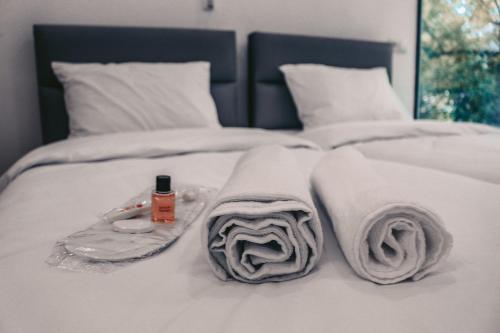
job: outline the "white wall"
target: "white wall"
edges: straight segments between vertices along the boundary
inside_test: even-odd
[[[246,35],[255,30],[263,31],[295,33],[385,41],[392,40],[400,42],[408,49],[404,54],[396,53],[394,59],[394,86],[407,108],[412,110],[415,64],[416,12],[417,0],[215,0],[215,12],[202,11],[205,0],[0,0],[0,173],[21,156],[41,143],[41,135],[37,102],[35,67],[32,32],[32,23],[83,24],[215,28],[232,29],[237,31],[240,61],[244,58]],[[240,65],[240,78],[245,79],[245,60]]]

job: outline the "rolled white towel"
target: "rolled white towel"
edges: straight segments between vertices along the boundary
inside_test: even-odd
[[[312,176],[313,185],[328,213],[341,248],[349,264],[359,276],[380,284],[396,283],[409,278],[419,280],[438,266],[448,254],[452,246],[452,237],[445,229],[440,217],[427,208],[421,206],[412,196],[411,189],[397,189],[376,172],[369,161],[359,152],[351,148],[342,148],[328,153],[320,162],[315,169]]]
[[[228,181],[219,194],[208,216],[203,237],[208,250],[209,262],[215,274],[222,280],[235,279],[243,282],[254,283],[289,280],[300,277],[310,272],[318,261],[321,254],[323,239],[321,226],[311,196],[309,186],[305,177],[298,168],[297,162],[291,151],[279,146],[265,146],[251,150],[241,157]]]

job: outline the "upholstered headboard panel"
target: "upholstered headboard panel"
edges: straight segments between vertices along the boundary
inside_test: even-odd
[[[108,63],[113,62],[168,62],[209,61],[211,65],[211,92],[217,106],[220,122],[225,126],[247,126],[247,115],[238,111],[236,93],[236,47],[235,32],[229,31],[159,28],[88,26],[62,25],[34,25],[34,32],[40,107],[44,144],[68,137],[68,118],[65,107],[62,88],[51,68],[51,62],[58,61],[79,63],[88,62]]]
[[[316,63],[341,67],[360,68],[386,67],[390,78],[392,70],[392,44],[376,42],[331,38],[254,32],[249,36],[249,79],[250,121],[252,126],[261,128],[276,129],[300,129],[301,125],[291,96],[286,86],[283,76],[278,67],[283,64],[306,63]]]

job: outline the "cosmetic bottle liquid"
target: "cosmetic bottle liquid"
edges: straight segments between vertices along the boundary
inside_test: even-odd
[[[151,209],[151,218],[153,222],[164,223],[174,223],[175,219],[175,193],[171,189],[171,180],[170,176],[160,175],[156,177],[156,189],[152,192]]]

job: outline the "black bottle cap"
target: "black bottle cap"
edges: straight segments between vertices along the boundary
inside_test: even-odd
[[[172,191],[171,190],[171,177],[167,175],[158,175],[156,178],[156,192],[164,193]]]

